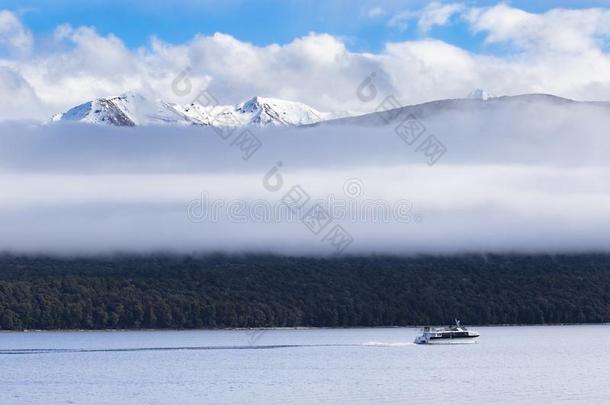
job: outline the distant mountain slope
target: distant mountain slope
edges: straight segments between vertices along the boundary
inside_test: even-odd
[[[396,125],[407,117],[412,115],[419,119],[425,119],[439,114],[451,112],[471,113],[475,112],[480,113],[499,111],[508,107],[529,108],[539,108],[544,106],[553,107],[571,105],[608,106],[608,103],[596,102],[581,102],[546,94],[531,94],[512,96],[493,97],[486,94],[477,93],[468,98],[440,100],[385,110],[383,104],[376,108],[374,112],[362,115],[329,120],[326,124],[336,124],[364,126],[373,126]]]
[[[64,113],[55,115],[52,121],[73,121],[120,126],[134,126],[168,124],[173,125],[234,126],[241,126],[252,125],[261,127],[274,126],[297,126],[314,124],[324,120],[335,118],[334,114],[321,112],[302,103],[271,98],[255,97],[234,106],[228,105],[205,106],[195,103],[184,105],[169,103],[159,100],[150,100],[137,93],[128,93],[120,96],[96,99],[75,107]]]

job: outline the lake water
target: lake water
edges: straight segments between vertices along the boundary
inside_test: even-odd
[[[482,335],[479,343],[470,345],[418,346],[411,343],[419,330],[411,328],[275,330],[257,331],[168,331],[48,332],[0,333],[0,404],[67,404],[128,404],[137,403],[160,404],[294,404],[441,403],[450,400],[454,403],[610,403],[610,325],[584,326],[485,327],[476,328]]]

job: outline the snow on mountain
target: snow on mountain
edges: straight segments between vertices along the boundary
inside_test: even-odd
[[[120,104],[119,97],[114,98],[99,99],[82,104],[71,109],[64,113],[55,115],[52,120],[55,121],[79,121],[89,123],[104,124],[122,126],[134,126],[135,122],[121,109]]]
[[[119,126],[128,126],[145,125],[159,123],[183,123],[184,120],[179,113],[174,110],[170,104],[159,101],[151,101],[139,94],[135,93],[127,93],[120,96],[97,99],[83,104],[73,108],[62,114],[58,114],[53,117],[53,121],[77,121],[98,124],[105,124]]]
[[[610,104],[597,102],[579,102],[551,95],[535,94],[495,97],[479,89],[472,92],[468,98],[440,100],[378,112],[359,115],[349,115],[337,113],[324,113],[302,103],[271,98],[255,97],[236,105],[220,105],[210,106],[194,103],[184,105],[169,103],[159,100],[152,101],[136,93],[129,93],[116,97],[103,98],[85,103],[53,117],[53,121],[72,121],[119,126],[174,125],[188,126],[193,125],[221,127],[225,126],[236,127],[246,126],[269,127],[304,126],[321,123],[326,124],[342,124],[364,126],[396,125],[406,117],[411,116],[422,119],[446,112],[478,113],[485,114],[506,108],[551,107],[568,104],[593,106],[610,108]]]
[[[237,112],[243,116],[249,123],[260,126],[275,125],[308,125],[332,118],[332,114],[328,113],[323,113],[301,103],[271,98],[253,97],[253,98],[237,106]]]
[[[495,96],[489,93],[482,89],[476,89],[469,93],[466,98],[469,99],[476,99],[485,101],[491,98],[495,98]]]
[[[88,102],[73,108],[62,114],[58,114],[53,117],[52,121],[73,121],[120,126],[133,126],[166,124],[173,125],[233,126],[237,127],[251,125],[262,127],[298,126],[309,125],[337,117],[336,115],[319,111],[302,103],[271,98],[255,97],[234,106],[226,105],[205,106],[197,103],[185,105],[169,103],[159,100],[152,101],[136,93],[129,93],[116,97],[102,98]]]

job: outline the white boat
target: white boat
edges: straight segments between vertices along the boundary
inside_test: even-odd
[[[425,327],[422,331],[422,335],[416,337],[415,342],[417,344],[455,344],[476,343],[478,338],[480,335],[475,331],[468,330],[466,327],[461,326],[459,320],[455,320],[455,324],[456,325],[442,328]]]

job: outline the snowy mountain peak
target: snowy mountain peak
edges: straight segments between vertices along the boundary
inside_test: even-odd
[[[79,121],[89,123],[114,125],[119,126],[135,126],[136,122],[128,115],[128,111],[125,110],[125,106],[131,103],[127,100],[131,97],[126,95],[114,97],[103,98],[90,101],[75,107],[62,114],[58,114],[53,117],[53,121]]]
[[[469,96],[465,97],[469,99],[487,100],[491,98],[494,98],[495,96],[489,93],[482,89],[477,88],[467,95]]]
[[[314,124],[324,120],[334,118],[333,114],[320,112],[313,108],[298,102],[256,96],[235,106],[218,105],[213,107],[200,105],[196,103],[185,105],[169,103],[159,100],[152,101],[137,93],[130,92],[116,97],[101,98],[85,103],[73,108],[62,114],[58,114],[53,117],[53,121],[74,121],[121,126],[131,126],[163,124],[218,126],[243,126],[247,125],[262,126],[297,126]]]
[[[262,108],[262,104],[271,102],[273,99],[268,98],[264,98],[257,96],[255,96],[242,103],[238,104],[237,108],[245,112],[254,112]]]
[[[302,103],[278,99],[255,96],[248,100],[236,106],[236,112],[243,115],[251,124],[259,126],[266,126],[271,125],[275,126],[296,125],[306,125],[316,123],[328,118],[328,114],[320,112]]]

